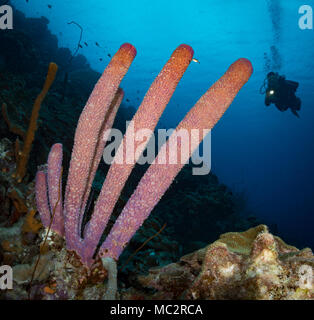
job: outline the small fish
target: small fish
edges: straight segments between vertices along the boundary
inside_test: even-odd
[[[103,59],[101,58],[98,59],[101,61],[103,61]]]
[[[52,7],[52,5],[48,4],[48,8],[51,9]]]
[[[84,42],[85,46],[88,46],[87,42]]]
[[[111,54],[109,53],[108,52],[108,57],[112,58],[111,57]]]
[[[128,99],[125,100],[128,102],[130,102],[130,100]]]
[[[26,0],[26,3],[30,2],[28,1],[30,0]]]
[[[200,64],[200,61],[198,59],[194,58],[191,60],[194,62],[196,62]]]
[[[81,44],[79,44],[79,48],[83,48]]]
[[[99,42],[95,42],[96,46],[100,47],[101,46],[97,43]]]

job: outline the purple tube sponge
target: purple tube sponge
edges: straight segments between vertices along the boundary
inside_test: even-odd
[[[76,251],[81,257],[82,245],[81,232],[80,228],[83,215],[93,179],[100,160],[105,143],[101,137],[103,130],[103,126],[106,126],[105,120],[118,89],[121,81],[128,70],[136,54],[136,50],[131,44],[124,44],[113,57],[91,94],[80,116],[75,134],[74,143],[65,193],[65,201],[64,205],[65,217],[65,230],[68,249]]]
[[[148,169],[139,183],[135,191],[130,198],[105,241],[102,245],[100,251],[101,257],[107,256],[117,260],[124,248],[147,217],[159,201],[169,187],[176,176],[190,157],[198,145],[192,145],[188,153],[181,153],[181,144],[177,142],[177,154],[182,154],[186,157],[175,164],[165,164],[158,158],[166,154],[166,160],[170,159],[169,154],[170,146],[175,145],[177,137],[173,133],[168,140],[161,148],[154,162]],[[252,74],[252,67],[250,62],[246,59],[240,59],[233,63],[227,71],[200,99],[181,122],[175,130],[177,133],[180,129],[184,129],[189,132],[191,141],[192,130],[196,128],[200,130],[213,128],[234,99],[236,95]]]
[[[64,219],[62,207],[62,156],[63,156],[61,144],[54,144],[51,149],[48,158],[48,165],[40,168],[36,175],[36,185],[35,183],[37,208],[40,213],[43,225],[48,228],[50,225],[52,216],[53,214],[53,219],[51,227],[57,233],[62,236],[64,235]]]
[[[193,49],[189,46],[182,44],[173,53],[170,58],[152,84],[147,92],[132,121],[132,125],[128,126],[127,131],[107,174],[106,179],[102,187],[101,192],[95,206],[94,212],[86,230],[86,240],[88,244],[85,248],[84,259],[90,259],[94,252],[92,250],[98,243],[105,228],[116,203],[127,180],[136,162],[148,143],[149,139],[148,137],[145,142],[132,141],[127,137],[131,137],[130,130],[136,131],[144,128],[153,132],[158,122],[160,117],[173,94],[177,86],[193,57]],[[131,161],[124,161],[123,165],[115,163],[115,159],[119,158],[122,154],[124,160],[127,156],[132,157]],[[137,150],[137,154],[126,154],[126,144],[134,145],[132,149]]]

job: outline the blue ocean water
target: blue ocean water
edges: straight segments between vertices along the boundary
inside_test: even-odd
[[[137,48],[138,54],[122,84],[130,105],[137,106],[152,82],[174,49],[181,43],[191,44],[200,63],[191,63],[167,108],[160,122],[167,127],[174,127],[199,98],[224,72],[232,62],[241,57],[249,58],[254,68],[254,73],[212,133],[212,169],[221,180],[236,191],[245,193],[248,203],[248,209],[267,223],[277,224],[279,231],[288,239],[293,239],[302,246],[314,246],[313,228],[314,218],[314,133],[313,129],[314,109],[314,59],[314,30],[301,30],[298,25],[299,7],[304,4],[302,0],[254,0],[169,1],[161,0],[155,2],[140,0],[135,1],[67,0],[13,0],[13,4],[28,16],[45,16],[50,20],[49,29],[58,36],[59,45],[75,50],[79,36],[79,29],[67,23],[74,20],[84,28],[83,40],[89,44],[80,50],[88,59],[93,68],[102,73],[110,58],[108,54],[113,55],[122,43],[130,42]],[[297,93],[303,102],[299,119],[289,111],[280,112],[273,106],[264,106],[264,98],[259,92],[267,72],[275,70],[300,84]]]

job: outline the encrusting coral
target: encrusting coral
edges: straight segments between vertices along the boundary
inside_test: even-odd
[[[123,295],[123,299],[132,299],[132,295],[141,296],[151,299],[222,299],[278,300],[314,299],[314,282],[313,277],[314,257],[311,249],[307,248],[300,250],[283,242],[280,238],[272,235],[264,224],[243,232],[232,232],[221,235],[218,240],[204,248],[182,257],[179,262],[159,268],[151,269],[148,275],[138,277],[139,283],[145,288],[153,288],[157,291],[153,294],[149,295],[132,290],[127,290]]]
[[[42,218],[43,224],[47,226],[50,221],[53,209],[56,205],[55,215],[59,221],[57,225],[51,229],[62,235],[64,218],[66,245],[68,250],[75,251],[85,266],[90,268],[94,261],[95,251],[112,210],[130,173],[135,162],[131,166],[125,162],[119,165],[112,165],[95,206],[93,215],[83,231],[82,221],[92,182],[102,154],[105,143],[104,132],[113,124],[108,121],[104,123],[112,102],[117,93],[120,83],[127,71],[136,54],[135,48],[129,44],[123,44],[114,56],[96,85],[82,113],[77,126],[67,182],[63,210],[61,202],[56,204],[57,194],[60,189],[60,175],[62,156],[62,146],[58,144],[54,145],[48,158],[48,168],[38,170],[36,181],[36,196],[38,209]],[[202,140],[200,137],[197,142],[191,138],[192,145],[185,157],[179,164],[167,164],[162,165],[158,163],[151,165],[136,189],[100,250],[101,257],[108,257],[117,260],[123,249],[137,230],[142,224],[172,182],[177,174]],[[193,129],[211,129],[223,114],[252,73],[251,63],[245,59],[240,59],[233,63],[221,79],[204,94],[179,125],[177,130],[186,129],[192,137]],[[167,63],[152,85],[144,99],[141,106],[132,120],[136,129],[154,129],[163,110],[167,104],[185,70],[193,57],[193,51],[188,45],[181,45],[176,49]],[[122,143],[117,152],[116,157],[125,152]],[[167,149],[168,143],[162,147],[159,154]],[[139,154],[144,150],[145,146],[142,141]],[[178,154],[181,154],[181,145],[177,144]],[[140,156],[136,153],[131,155],[136,160]],[[171,141],[177,138],[173,135],[168,139]],[[122,99],[116,99],[118,105]],[[128,139],[127,132],[123,140]]]

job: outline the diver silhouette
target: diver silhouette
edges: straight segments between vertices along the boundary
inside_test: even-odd
[[[262,94],[266,93],[265,100],[265,105],[268,106],[273,103],[274,103],[278,110],[283,112],[290,108],[293,114],[299,118],[299,114],[297,113],[301,108],[301,102],[300,98],[296,97],[295,93],[300,83],[293,81],[285,79],[285,76],[282,76],[277,73],[273,72],[269,72],[260,91]],[[263,88],[266,91],[262,92]]]

